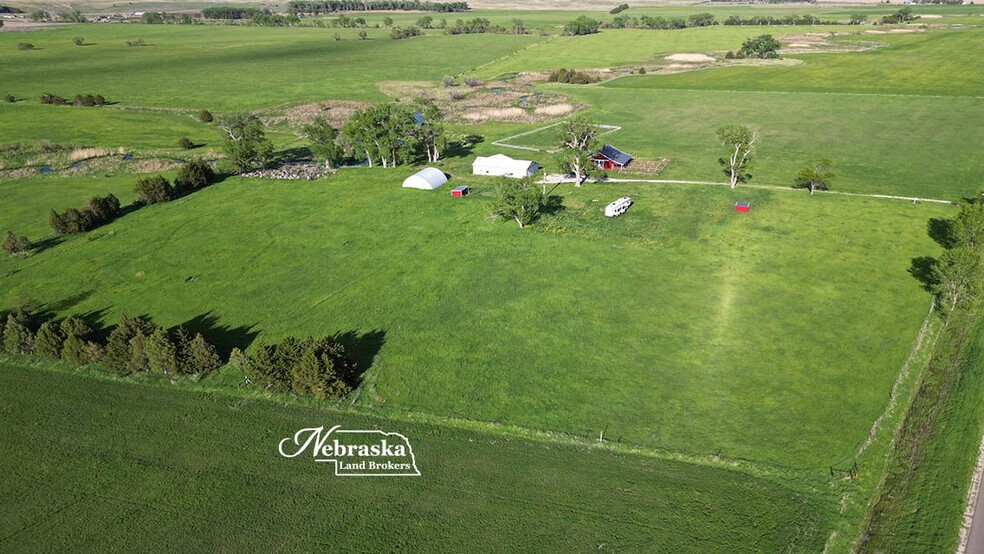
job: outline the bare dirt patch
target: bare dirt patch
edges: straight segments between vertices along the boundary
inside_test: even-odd
[[[324,101],[295,106],[281,110],[275,110],[264,114],[262,118],[265,123],[269,125],[284,123],[294,126],[300,126],[308,124],[318,117],[324,117],[334,128],[340,128],[345,124],[355,111],[365,108],[369,104],[353,101]]]
[[[449,120],[460,123],[481,123],[491,121],[537,123],[570,114],[586,106],[570,103],[568,96],[558,94],[535,91],[533,84],[546,81],[547,73],[535,74],[516,74],[486,82],[477,87],[459,86],[447,87],[440,83],[415,81],[403,82],[385,82],[378,85],[385,94],[403,101],[410,101],[417,97],[429,98],[439,106]]]
[[[715,61],[715,58],[704,54],[696,53],[678,53],[676,54],[672,54],[665,57],[667,61],[682,63],[696,63],[711,62]]]

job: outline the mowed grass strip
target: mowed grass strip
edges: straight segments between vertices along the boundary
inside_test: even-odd
[[[891,384],[926,311],[930,297],[907,272],[912,258],[939,253],[925,232],[928,219],[953,215],[950,207],[783,192],[643,185],[591,185],[579,190],[561,189],[564,211],[527,230],[489,218],[488,180],[453,179],[476,187],[475,195],[455,201],[445,191],[423,192],[398,187],[408,170],[344,170],[328,181],[290,183],[232,179],[169,204],[143,208],[111,224],[26,259],[1,260],[3,307],[30,299],[63,313],[93,313],[109,326],[123,309],[170,326],[208,315],[224,327],[248,329],[264,338],[351,331],[380,334],[382,342],[359,396],[359,403],[594,436],[607,427],[609,439],[671,450],[752,460],[814,471],[849,456],[884,407]],[[623,194],[637,200],[630,212],[616,221],[603,218],[601,207]],[[731,211],[735,200],[752,201],[751,215]]]
[[[44,91],[70,98],[79,93],[96,93],[122,105],[241,111],[284,104],[333,99],[386,101],[376,82],[407,80],[440,80],[443,75],[460,73],[506,55],[543,38],[531,35],[429,36],[394,42],[386,29],[369,30],[370,40],[358,40],[355,29],[277,28],[223,26],[97,25],[40,30],[29,35],[38,50],[18,52],[16,44],[24,41],[23,33],[0,34],[0,93],[37,100]],[[72,44],[72,36],[84,35],[89,46],[77,47]],[[148,46],[127,47],[125,41],[143,37]],[[335,41],[335,32],[345,40]]]
[[[859,35],[845,38],[845,42],[856,40],[884,43],[885,47],[863,52],[827,54],[793,55],[787,57],[802,60],[802,65],[774,67],[732,67],[664,75],[638,75],[615,80],[603,86],[622,88],[680,89],[848,93],[984,97],[984,67],[979,63],[984,51],[984,27],[967,27],[960,29],[934,30],[904,34]],[[921,136],[919,129],[913,129],[912,136]],[[977,125],[982,124],[978,114]]]
[[[569,446],[530,442],[429,425],[404,423],[269,402],[100,380],[1,363],[0,374],[0,428],[6,447],[0,461],[4,502],[0,512],[0,545],[8,552],[48,549],[80,551],[103,550],[108,545],[124,550],[271,550],[586,551],[599,549],[688,552],[812,552],[822,547],[828,515],[816,499],[734,471]],[[410,439],[422,476],[411,478],[349,478],[333,476],[331,464],[316,464],[309,456],[283,460],[276,451],[278,442],[299,429],[321,425],[400,432]]]

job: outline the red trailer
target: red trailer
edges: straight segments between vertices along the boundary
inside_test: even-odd
[[[749,202],[736,202],[734,209],[735,212],[745,213],[749,213]]]
[[[459,186],[454,188],[451,192],[451,196],[456,198],[460,198],[466,195],[470,192],[470,188],[467,186]]]

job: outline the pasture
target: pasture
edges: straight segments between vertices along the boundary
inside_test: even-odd
[[[359,41],[356,29],[302,28],[291,29],[226,26],[104,25],[96,26],[70,26],[30,34],[37,50],[22,52],[15,47],[24,38],[18,33],[0,33],[0,74],[4,93],[35,100],[43,91],[70,97],[78,93],[97,93],[121,105],[196,110],[205,108],[218,112],[238,111],[328,99],[356,100],[369,102],[387,100],[376,84],[382,81],[419,80],[439,80],[443,75],[463,73],[543,39],[539,36],[485,35],[466,37],[437,35],[404,41],[392,41],[387,30],[369,29],[369,40]],[[87,46],[73,46],[72,37],[86,32]],[[143,37],[148,46],[127,47],[125,41]],[[337,41],[332,37],[338,32],[344,40]]]
[[[28,257],[0,256],[0,310],[26,302],[57,317],[82,313],[104,333],[122,311],[166,325],[191,324],[224,352],[291,335],[342,334],[364,372],[356,392],[339,405],[242,389],[243,375],[229,365],[199,382],[105,378],[95,369],[71,371],[26,358],[0,361],[0,430],[16,447],[0,458],[5,498],[0,544],[9,551],[117,544],[124,548],[210,549],[233,546],[288,550],[333,547],[376,550],[409,549],[740,551],[844,551],[858,534],[885,462],[898,411],[881,420],[932,301],[919,278],[942,249],[929,235],[957,211],[950,205],[769,189],[614,182],[551,186],[547,211],[526,230],[491,216],[492,180],[469,175],[473,156],[502,152],[556,168],[553,156],[499,148],[492,141],[555,122],[495,121],[447,124],[454,137],[474,136],[473,144],[455,147],[437,164],[452,180],[436,192],[400,189],[400,181],[418,167],[348,168],[313,182],[233,177],[169,203],[130,209],[119,219],[82,235],[55,238],[46,225],[47,213],[111,191],[127,204],[143,171],[174,177],[173,159],[222,157],[219,131],[195,118],[203,107],[221,116],[250,110],[270,119],[298,105],[335,100],[383,103],[394,90],[428,86],[445,76],[481,75],[488,91],[520,72],[663,64],[666,53],[721,53],[758,34],[864,31],[868,28],[720,27],[674,31],[607,30],[588,37],[439,34],[394,42],[385,28],[360,29],[121,25],[66,25],[27,33],[0,32],[0,92],[19,101],[0,104],[0,147],[37,142],[105,149],[134,159],[38,173],[46,158],[0,150],[0,225],[44,245]],[[786,187],[800,167],[825,155],[835,160],[837,192],[908,195],[956,200],[979,193],[984,164],[977,152],[984,139],[979,26],[916,33],[840,36],[832,42],[881,42],[873,51],[792,55],[797,65],[719,68],[671,74],[632,75],[584,87],[533,82],[530,90],[564,97],[596,122],[623,127],[603,139],[643,159],[669,158],[664,179],[723,181],[714,130],[726,124],[751,124],[762,132],[751,183]],[[278,459],[273,441],[302,426],[334,422],[388,427],[408,433],[425,458],[425,477],[416,480],[340,482],[317,468]],[[517,17],[552,34],[578,11],[477,10],[446,19],[485,17],[504,24]],[[790,14],[788,6],[632,8],[629,15]],[[830,467],[853,463],[876,421],[884,421],[857,483],[829,477]],[[279,121],[268,130],[280,157],[304,151],[298,121]],[[113,105],[100,108],[41,106],[43,94],[102,93]],[[889,13],[896,6],[812,7],[795,10],[829,17]],[[933,6],[916,9],[967,24],[982,8]],[[603,205],[626,194],[636,203],[617,220],[602,217]],[[899,393],[902,403],[916,387],[921,350]],[[554,147],[550,130],[514,142],[541,148]],[[464,183],[474,189],[466,199],[451,199],[447,189]],[[738,200],[752,203],[749,215],[731,210]],[[182,136],[197,144],[191,151],[177,148]],[[38,50],[16,50],[27,35]],[[422,14],[393,14],[398,25]],[[608,448],[589,448],[603,432]],[[384,507],[402,517],[378,518]],[[371,25],[389,14],[368,14]],[[139,37],[149,46],[124,46]]]
[[[884,45],[869,51],[838,54],[792,54],[789,58],[802,60],[803,64],[790,67],[733,67],[665,75],[632,76],[605,84],[614,87],[667,89],[793,92],[850,93],[909,96],[966,96],[981,100],[984,96],[984,70],[979,62],[984,38],[984,27],[965,28],[901,34],[861,34],[839,38],[838,42],[862,41],[880,43]],[[714,48],[696,50],[703,53]]]
[[[593,436],[605,428],[629,442],[669,450],[755,460],[791,467],[822,467],[849,455],[883,406],[884,398],[930,300],[907,271],[912,258],[935,255],[937,249],[925,232],[926,220],[951,214],[949,207],[766,191],[738,191],[646,185],[599,185],[560,194],[561,211],[527,232],[489,219],[482,183],[462,178],[480,194],[454,203],[443,191],[431,194],[398,188],[403,171],[345,170],[326,182],[284,183],[232,179],[168,205],[145,207],[111,224],[29,258],[3,260],[5,305],[28,299],[70,311],[100,313],[108,325],[120,311],[148,313],[163,324],[177,324],[207,313],[226,327],[250,329],[271,340],[290,333],[383,332],[386,341],[365,378],[358,402]],[[625,193],[638,202],[629,214],[615,221],[602,220],[600,206]],[[753,201],[754,218],[737,217],[729,208],[738,199]],[[30,196],[27,182],[0,185]],[[32,217],[43,222],[48,207],[41,203]],[[65,274],[87,274],[84,282],[63,279]],[[0,221],[0,226],[19,228],[17,221]]]

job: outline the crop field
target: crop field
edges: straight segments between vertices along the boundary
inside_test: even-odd
[[[2,504],[0,526],[4,551],[32,550],[39,542],[52,549],[101,549],[108,543],[121,550],[203,550],[226,549],[315,550],[330,549],[392,551],[403,549],[586,550],[604,549],[698,552],[714,549],[775,551],[795,542],[801,551],[817,550],[823,542],[823,517],[809,496],[739,472],[668,461],[656,461],[588,448],[503,439],[432,425],[399,423],[309,408],[245,401],[232,397],[94,380],[4,364],[0,366],[0,431],[14,448],[0,458]],[[325,477],[325,467],[305,459],[279,459],[276,443],[299,427],[328,418],[354,428],[385,425],[410,437],[418,451],[422,478],[367,480]],[[693,497],[688,491],[700,485],[707,497]]]
[[[610,20],[608,13],[567,10],[474,10],[440,19],[486,17],[505,26],[516,17],[541,33],[448,36],[436,29],[409,40],[393,41],[380,13],[367,14],[366,41],[354,29],[318,28],[309,17],[298,28],[210,25],[85,24],[0,33],[0,93],[17,101],[0,103],[0,230],[28,236],[38,246],[29,256],[0,255],[0,311],[27,304],[56,318],[82,313],[104,336],[122,312],[199,330],[224,353],[291,336],[339,334],[360,367],[357,388],[339,403],[255,390],[231,364],[199,380],[108,376],[98,367],[75,369],[26,356],[0,356],[0,432],[12,446],[0,460],[0,550],[92,550],[110,543],[123,550],[408,550],[752,552],[847,552],[856,546],[891,454],[892,439],[940,327],[925,282],[927,260],[940,256],[942,222],[958,213],[952,202],[979,194],[984,172],[984,80],[980,6],[929,7],[919,33],[889,33],[891,26],[715,27],[673,31],[609,30],[585,37],[559,37],[558,28],[579,14]],[[311,155],[300,126],[317,114],[333,115],[352,104],[391,101],[396,90],[423,90],[457,115],[446,123],[453,144],[436,164],[451,180],[435,193],[399,187],[418,166],[343,168],[322,179],[290,181],[230,175],[218,126],[198,121],[198,111],[260,114],[280,162]],[[493,215],[494,179],[470,175],[474,156],[506,153],[558,171],[554,155],[497,147],[493,141],[563,121],[559,116],[495,117],[509,94],[541,96],[619,130],[601,138],[644,161],[668,158],[659,180],[724,182],[715,130],[729,124],[751,125],[761,133],[749,187],[619,181],[542,185],[548,199],[544,213],[524,230]],[[347,479],[329,476],[319,464],[279,458],[276,443],[302,426],[337,424],[401,431],[412,438],[424,476],[412,479]],[[823,32],[832,49],[861,41],[873,50],[792,54],[781,64],[620,76],[587,86],[546,83],[543,72],[572,67],[615,76],[675,53],[721,54],[764,32],[783,37]],[[219,182],[168,203],[134,206],[136,179],[159,174],[173,180],[179,164],[195,157],[216,163]],[[629,15],[685,16],[707,10],[718,16],[805,13],[832,18],[893,13],[898,6],[708,6],[632,7]],[[117,220],[80,235],[55,236],[47,215],[109,192],[129,206]],[[789,190],[797,169],[828,156],[838,173],[834,194]],[[91,108],[40,105],[40,94],[103,94],[111,105]],[[544,150],[557,145],[552,127],[509,142]],[[605,219],[602,208],[620,195],[635,201],[625,216]],[[880,537],[875,544],[913,544],[928,534],[920,527],[902,542]],[[950,508],[931,511],[943,527],[958,524]],[[857,462],[863,467],[853,481],[835,473]],[[448,187],[472,186],[470,196],[452,200]],[[410,24],[423,13],[396,13],[396,25]],[[974,405],[975,389],[960,393],[959,406]],[[875,198],[868,195],[914,196],[938,202]],[[938,459],[957,448],[940,438]],[[446,74],[459,79],[454,90],[439,84]],[[750,214],[734,213],[738,200],[751,203]],[[947,544],[948,527],[931,540]]]

